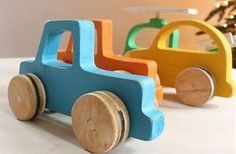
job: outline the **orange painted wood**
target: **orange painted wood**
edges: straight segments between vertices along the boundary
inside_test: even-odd
[[[156,81],[157,64],[154,61],[141,59],[132,58],[119,56],[114,54],[112,44],[112,22],[109,20],[93,20],[97,33],[97,53],[95,57],[95,61],[97,66],[102,69],[115,71],[116,70],[123,70],[133,74],[147,76],[151,77]],[[58,59],[68,63],[72,63],[73,42],[72,35],[69,40],[67,48],[58,52]],[[156,86],[157,90],[156,94],[158,102],[160,102],[163,98],[162,86],[161,86],[159,82]]]

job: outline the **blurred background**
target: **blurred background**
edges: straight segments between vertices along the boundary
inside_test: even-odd
[[[52,19],[64,19],[77,18],[81,19],[102,18],[113,20],[113,41],[114,51],[117,53],[122,53],[124,49],[124,42],[129,29],[135,24],[142,22],[147,22],[150,18],[156,16],[153,14],[135,14],[123,11],[123,7],[128,6],[171,7],[176,7],[185,8],[187,7],[199,9],[199,14],[196,16],[183,15],[167,14],[163,14],[162,17],[166,18],[170,21],[186,18],[189,19],[199,19],[203,20],[215,6],[215,0],[206,0],[202,1],[192,0],[173,0],[169,1],[157,0],[147,0],[143,1],[139,0],[101,0],[97,1],[91,0],[42,0],[38,1],[26,0],[0,0],[0,57],[25,57],[34,56],[36,53],[45,21]],[[195,34],[196,31],[192,31],[191,28],[186,28],[181,36],[181,44],[187,48],[193,48],[196,43]],[[138,42],[140,42],[140,38],[142,38],[142,43],[146,45],[150,44],[156,32],[151,31],[149,32],[142,32],[139,37]],[[214,19],[210,21],[214,24]],[[188,41],[188,43],[184,42]]]

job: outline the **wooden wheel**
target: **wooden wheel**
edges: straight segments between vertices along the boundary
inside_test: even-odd
[[[34,85],[34,86],[36,90],[38,102],[37,106],[37,110],[35,116],[36,117],[43,113],[45,109],[46,103],[46,95],[43,83],[41,81],[37,76],[31,73],[27,74],[27,75],[31,80]]]
[[[30,120],[35,115],[37,108],[37,95],[33,84],[29,78],[27,76],[23,75],[17,75],[10,81],[8,89],[8,97],[10,106],[12,111],[18,120]]]
[[[211,99],[214,95],[215,88],[214,79],[207,71],[201,68],[193,67],[185,69],[183,71],[179,73],[176,79],[175,85],[177,94],[180,100],[185,104],[192,106],[199,106],[205,103]]]
[[[120,144],[128,136],[127,134],[129,127],[129,120],[127,110],[125,111],[124,106],[118,103],[118,102],[114,97],[109,94],[105,92],[92,92],[94,93],[89,93],[82,96],[77,99],[73,107],[72,112],[72,120],[73,128],[75,135],[82,146],[87,150],[93,153],[103,153],[108,151]]]
[[[43,86],[41,82],[36,76],[32,74],[27,74],[29,75],[18,75],[12,78],[12,79],[9,84],[8,91],[8,96],[10,107],[16,118],[23,121],[32,119],[33,118],[40,114],[44,110],[46,98]]]
[[[110,102],[114,102],[115,106],[118,111],[120,117],[121,125],[121,136],[117,145],[117,146],[122,143],[128,138],[130,126],[130,121],[128,112],[124,104],[120,98],[116,95],[111,92],[107,91],[99,91],[99,93],[108,98]]]

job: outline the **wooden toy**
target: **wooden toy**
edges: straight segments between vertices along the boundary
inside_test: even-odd
[[[46,96],[43,84],[37,76],[31,73],[30,73],[26,75],[19,75],[13,78],[9,87],[10,92],[11,90],[15,91],[15,87],[20,89],[16,89],[18,93],[16,97],[16,93],[9,92],[9,100],[11,108],[13,108],[16,110],[12,110],[13,112],[19,120],[27,120],[31,119],[35,116],[37,116],[43,113],[45,107],[46,101]],[[25,96],[23,97],[17,97],[19,96]],[[18,104],[20,100],[21,104]],[[30,104],[27,102],[31,102]],[[40,99],[37,98],[39,97]]]
[[[214,41],[210,38],[207,39],[203,40],[202,40],[197,43],[199,51],[200,50],[205,50],[205,51],[207,50],[211,51],[215,51],[219,50],[217,48],[217,46]],[[223,33],[229,43],[231,47],[232,48],[236,47],[236,39],[235,41],[233,36],[232,33]]]
[[[20,64],[20,75],[13,77],[9,84],[8,94],[10,107],[18,120],[30,120],[42,113],[43,109],[47,108],[52,111],[61,113],[72,117],[72,125],[74,133],[82,147],[91,152],[96,153],[104,153],[114,148],[126,140],[128,136],[147,141],[155,138],[162,133],[164,125],[164,117],[162,112],[154,105],[155,97],[155,90],[154,81],[148,77],[129,74],[123,74],[116,72],[99,69],[95,66],[94,57],[94,27],[92,21],[82,20],[60,20],[56,21],[50,21],[46,23],[35,60],[25,61]],[[65,63],[57,60],[57,52],[61,37],[66,30],[72,33],[74,45],[73,60],[72,64]]]
[[[158,34],[150,47],[145,49],[136,49],[128,52],[127,56],[131,57],[155,60],[158,64],[158,73],[160,77],[161,81],[164,86],[176,87],[177,94],[182,101],[186,104],[194,106],[197,106],[207,102],[212,97],[212,93],[218,96],[229,97],[235,95],[235,91],[236,85],[231,76],[232,72],[232,55],[230,46],[223,34],[215,28],[207,23],[195,20],[182,20],[180,21],[176,21],[169,24],[162,28]],[[170,48],[166,46],[166,40],[173,30],[178,29],[183,26],[193,26],[202,30],[208,34],[215,42],[219,48],[217,52],[213,52],[207,51],[206,52],[182,49],[176,49]],[[215,85],[213,84],[215,81]]]
[[[233,68],[236,68],[236,35],[234,35],[230,32],[226,33],[224,33],[224,35],[230,44],[232,51],[232,58]],[[198,49],[202,50],[205,49],[203,50],[217,51],[218,49],[215,43],[210,39],[208,39],[198,42]]]
[[[134,74],[148,76],[154,79],[156,84],[156,94],[157,102],[161,103],[163,96],[162,87],[160,83],[159,77],[157,73],[157,66],[155,62],[154,61],[124,57],[115,55],[112,48],[112,21],[108,20],[93,20],[97,33],[97,53],[95,56],[95,60],[96,66],[102,69],[115,71],[116,70],[123,70],[119,72],[123,72],[130,73]],[[73,45],[72,37],[70,37],[67,48],[58,52],[58,59],[68,63],[72,63]]]
[[[138,35],[141,30],[153,28],[156,29],[160,29],[167,24],[167,20],[163,18],[160,18],[160,14],[163,13],[172,13],[176,14],[179,13],[183,13],[193,15],[195,15],[199,12],[195,9],[187,8],[186,9],[182,8],[165,8],[145,7],[125,7],[124,9],[127,11],[135,13],[155,13],[156,15],[155,17],[150,19],[148,23],[144,23],[138,24],[131,28],[127,36],[125,47],[125,53],[131,50],[133,50],[138,48],[142,48],[144,47],[137,46],[136,41]],[[169,42],[169,46],[173,48],[178,48],[179,42],[179,32],[180,31],[176,30],[170,35]]]

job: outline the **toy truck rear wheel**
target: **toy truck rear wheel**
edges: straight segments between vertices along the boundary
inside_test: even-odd
[[[12,78],[9,84],[8,91],[8,96],[10,107],[16,118],[23,121],[30,120],[36,117],[42,113],[44,112],[46,101],[46,97],[45,90],[43,84],[37,76],[31,73],[27,74],[24,74],[18,75]]]
[[[178,74],[176,78],[175,84],[176,92],[179,98],[184,104],[192,106],[199,106],[207,102],[212,98],[214,97],[215,89],[215,81],[213,75],[210,74],[206,69],[195,67],[191,67],[186,69],[185,69]]]
[[[125,106],[118,96],[110,92],[106,91],[95,91],[97,92],[88,93],[78,98],[73,106],[72,111],[72,122],[74,133],[82,147],[88,151],[94,153],[102,153],[107,152],[120,144],[126,140],[128,136],[129,132],[129,117],[128,112]]]

